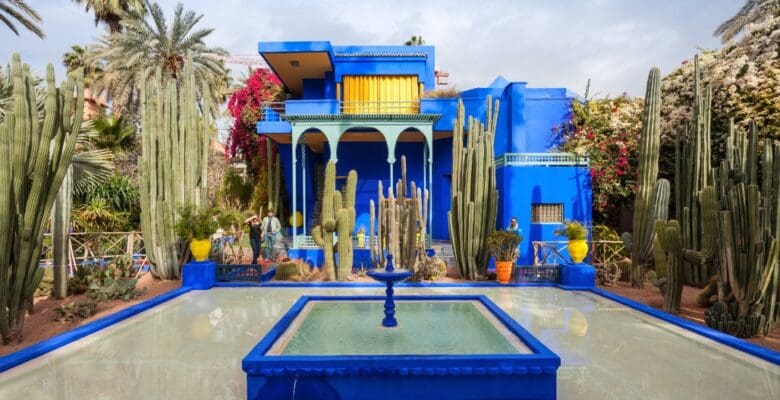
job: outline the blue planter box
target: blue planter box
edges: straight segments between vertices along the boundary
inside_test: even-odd
[[[188,286],[198,290],[204,290],[209,289],[215,285],[216,281],[216,271],[217,267],[216,262],[210,261],[193,261],[182,266],[182,286]]]
[[[560,358],[516,322],[485,296],[469,295],[453,296],[397,296],[395,301],[479,301],[510,332],[531,350],[529,354],[478,354],[464,355],[452,354],[430,355],[268,355],[269,351],[291,325],[309,301],[375,301],[385,299],[378,296],[302,296],[247,356],[243,360],[243,369],[247,374],[247,398],[251,400],[284,398],[329,399],[556,399],[556,372],[560,364]],[[419,332],[425,336],[435,332]]]

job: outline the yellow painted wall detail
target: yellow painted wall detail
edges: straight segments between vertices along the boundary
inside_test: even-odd
[[[418,80],[416,75],[380,76],[372,75],[343,76],[343,100],[342,113],[347,114],[381,113],[398,114],[416,114],[419,110],[419,100],[420,96]]]

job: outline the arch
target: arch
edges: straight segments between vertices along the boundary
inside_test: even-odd
[[[297,139],[296,145],[304,143],[316,153],[322,153],[324,150],[324,146],[330,144],[330,141],[328,137],[323,131],[318,128],[308,128],[307,130],[303,131]]]

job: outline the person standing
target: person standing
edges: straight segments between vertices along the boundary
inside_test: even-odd
[[[519,226],[518,221],[516,217],[512,217],[510,221],[510,223],[506,230],[510,232],[514,233],[521,237],[521,232],[522,232]]]
[[[265,260],[271,260],[274,253],[275,240],[281,229],[281,225],[279,219],[275,217],[273,211],[269,210],[266,217],[262,220],[262,226],[263,238],[265,246]]]
[[[252,259],[252,264],[257,264],[258,258],[260,254],[262,232],[261,229],[261,225],[259,217],[256,214],[245,220],[245,224],[249,226],[249,232],[250,246],[251,244],[253,258]]]

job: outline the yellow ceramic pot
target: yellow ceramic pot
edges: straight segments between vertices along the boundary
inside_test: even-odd
[[[569,240],[567,248],[570,256],[573,263],[578,263],[583,261],[587,255],[588,251],[588,245],[586,240]]]
[[[193,239],[190,243],[190,250],[193,257],[196,261],[204,261],[208,259],[209,251],[210,253],[211,243],[209,239]]]
[[[365,233],[358,232],[357,235],[357,247],[360,248],[364,248],[365,246]]]

